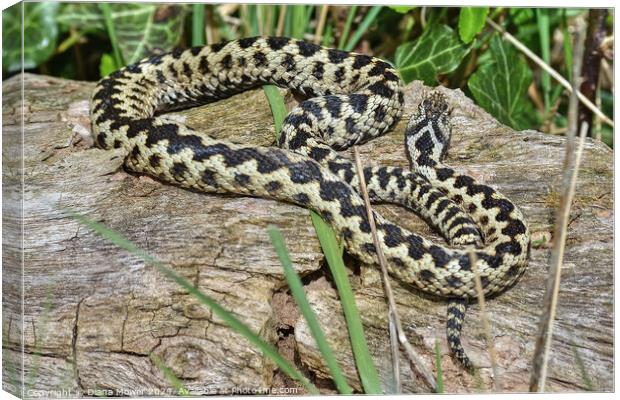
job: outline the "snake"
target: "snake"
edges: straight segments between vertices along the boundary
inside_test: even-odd
[[[392,131],[402,116],[404,107],[404,87],[395,69],[387,62],[368,55],[344,51],[286,37],[251,37],[173,51],[148,57],[102,78],[97,84],[90,100],[90,112],[95,143],[101,149],[122,149],[125,168],[130,172],[148,175],[165,183],[198,192],[259,197],[291,203],[315,211],[329,223],[348,252],[362,262],[375,265],[379,263],[369,219],[359,181],[363,175],[371,202],[399,204],[418,214],[446,239],[447,244],[436,243],[371,211],[376,227],[375,233],[392,277],[413,290],[448,299],[446,333],[451,355],[470,372],[475,368],[461,344],[461,335],[467,304],[480,295],[493,296],[513,286],[526,269],[530,252],[530,234],[522,213],[511,201],[495,189],[459,172],[444,163],[451,136],[450,109],[445,95],[436,90],[426,96],[408,121],[404,143],[410,168],[370,165],[358,173],[354,163],[342,151]],[[267,84],[289,89],[305,98],[286,115],[278,140],[271,146],[258,146],[219,139],[163,115],[167,112],[209,103]]]

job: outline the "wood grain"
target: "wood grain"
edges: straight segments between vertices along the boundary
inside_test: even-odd
[[[269,223],[281,228],[297,271],[304,277],[307,293],[352,384],[359,389],[343,319],[307,210],[291,205],[263,199],[193,193],[124,171],[119,153],[92,148],[87,102],[94,84],[25,74],[23,103],[19,75],[3,82],[3,277],[4,389],[14,392],[24,387],[33,395],[104,392],[137,395],[152,394],[173,387],[148,356],[157,354],[193,394],[229,393],[233,390],[281,388],[294,385],[244,339],[227,328],[183,290],[137,258],[124,252],[64,215],[62,209],[70,208],[106,224],[171,266],[240,317],[265,339],[277,345],[328,394],[334,391],[306,325],[287,300],[284,276],[265,229]],[[574,352],[579,355],[596,391],[613,391],[613,236],[612,151],[602,144],[588,140],[569,227],[568,244],[551,357],[548,390],[577,391],[586,389]],[[564,139],[532,131],[516,132],[502,125],[471,102],[462,92],[443,89],[453,108],[453,139],[447,162],[502,191],[523,210],[532,232],[541,235],[551,231],[557,205]],[[487,303],[498,354],[503,391],[526,391],[536,328],[550,251],[544,247],[534,249],[528,271],[515,287]],[[222,138],[263,145],[273,144],[274,131],[269,108],[261,90],[253,90],[226,100],[169,116]],[[403,323],[431,368],[435,339],[440,340],[446,390],[450,392],[478,391],[475,380],[451,363],[445,340],[445,302],[396,284],[397,301]],[[370,346],[385,383],[390,381],[385,303],[377,270],[348,259],[356,295]],[[407,113],[394,132],[360,147],[363,163],[407,166],[403,148],[403,132],[407,117],[428,88],[414,82],[407,87]],[[472,359],[483,366],[481,386],[489,392],[492,385],[477,305],[470,308],[464,331],[464,344]],[[436,240],[441,239],[407,210],[393,206],[376,206],[384,216]],[[408,392],[428,391],[419,380],[411,377],[408,366],[403,364],[403,381]],[[24,368],[26,379],[22,387],[20,371]]]

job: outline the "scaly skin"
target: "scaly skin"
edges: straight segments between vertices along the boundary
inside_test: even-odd
[[[287,38],[249,38],[155,56],[124,68],[101,80],[96,88],[91,101],[91,116],[97,145],[103,148],[122,148],[126,151],[125,167],[134,172],[145,173],[165,182],[198,191],[256,196],[294,203],[316,211],[331,224],[350,253],[365,263],[376,263],[377,259],[363,201],[358,192],[359,183],[353,165],[335,151],[370,140],[389,131],[402,115],[403,95],[400,80],[389,64],[369,56],[329,49]],[[439,245],[386,220],[374,212],[378,235],[391,275],[428,293],[451,299],[448,324],[449,342],[458,359],[467,367],[469,362],[460,346],[460,328],[464,314],[457,306],[477,295],[468,251],[474,251],[485,295],[499,293],[514,283],[527,267],[529,234],[519,209],[497,191],[441,164],[449,139],[448,109],[444,98],[435,94],[426,99],[407,128],[406,143],[413,171],[389,167],[366,167],[364,173],[373,200],[400,203],[418,212],[435,227],[454,245],[476,246],[474,250]],[[159,118],[156,113],[217,100],[268,83],[288,88],[311,97],[290,112],[283,123],[280,147],[258,147],[218,140],[176,122]]]

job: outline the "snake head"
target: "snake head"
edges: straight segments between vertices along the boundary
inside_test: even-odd
[[[444,157],[448,148],[451,135],[451,127],[449,121],[449,117],[451,112],[446,97],[438,91],[434,91],[427,95],[420,104],[417,113],[413,114],[405,131],[405,141],[409,159],[414,164],[426,163],[427,164],[440,162]],[[418,156],[423,153],[423,158]]]
[[[425,98],[421,103],[419,107],[419,113],[424,116],[428,119],[442,122],[447,123],[448,118],[451,112],[446,97],[441,93],[437,91],[434,91]]]

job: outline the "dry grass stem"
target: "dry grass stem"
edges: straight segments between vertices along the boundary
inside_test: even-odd
[[[276,32],[276,36],[282,36],[284,30],[285,18],[287,9],[287,5],[282,5],[280,8],[277,25]]]
[[[544,392],[547,373],[549,356],[553,331],[553,322],[555,318],[558,300],[561,274],[560,271],[563,261],[570,209],[575,194],[578,171],[582,156],[586,136],[588,129],[588,124],[584,122],[581,126],[579,141],[574,168],[572,169],[571,180],[567,193],[562,197],[560,207],[561,219],[558,219],[557,223],[560,229],[560,235],[556,237],[551,258],[553,273],[549,276],[553,276],[553,289],[549,309],[543,355],[543,360],[538,391]]]
[[[327,17],[329,6],[330,5],[322,5],[320,14],[317,26],[315,32],[313,42],[318,45],[321,41],[325,24]]]
[[[265,31],[262,33],[265,35],[271,35],[272,24],[272,20],[273,18],[275,9],[271,7],[266,7],[266,10],[264,26],[266,27]]]
[[[488,17],[486,22],[503,35],[504,38],[510,42],[529,58],[552,76],[559,83],[567,89],[571,94],[574,90],[570,83],[561,75],[539,57],[513,36],[504,30],[501,26],[497,24]],[[576,90],[576,94],[579,100],[589,109],[601,118],[601,120],[612,127],[614,126],[614,122],[609,118],[587,98],[580,91]]]
[[[548,362],[554,322],[557,308],[560,280],[560,270],[562,266],[571,206],[574,197],[577,175],[585,142],[585,137],[588,127],[587,123],[582,124],[580,132],[580,140],[578,148],[575,153],[575,137],[577,129],[577,89],[579,85],[579,76],[584,48],[583,39],[585,27],[580,24],[575,41],[575,47],[573,57],[573,75],[576,79],[573,83],[574,89],[569,101],[569,128],[566,135],[566,142],[563,177],[562,176],[563,190],[559,203],[554,234],[554,241],[551,256],[549,274],[547,280],[547,286],[543,301],[543,309],[539,321],[533,360],[533,365],[530,380],[530,391],[544,392],[548,369]]]
[[[403,346],[411,364],[413,369],[418,371],[425,380],[428,385],[435,391],[437,386],[435,379],[430,371],[424,366],[423,361],[414,349],[410,344],[402,328],[399,317],[396,310],[396,305],[387,270],[387,263],[377,235],[375,222],[373,216],[362,167],[357,146],[353,147],[356,168],[360,183],[360,187],[366,208],[374,244],[382,274],[382,279],[386,296],[388,300],[389,317],[393,322],[398,334],[398,342]],[[392,352],[398,354],[398,348]],[[398,364],[398,358],[392,362]]]
[[[402,385],[400,377],[400,368],[399,353],[398,334],[397,329],[393,319],[389,317],[389,323],[390,345],[392,360],[393,384],[394,394],[402,393]]]
[[[478,302],[480,309],[481,320],[484,333],[486,338],[488,351],[493,373],[494,390],[497,392],[501,391],[499,370],[497,364],[496,353],[492,334],[485,302],[485,299],[481,281],[480,273],[477,266],[477,258],[474,252],[472,250],[469,254],[470,263],[473,270]]]

